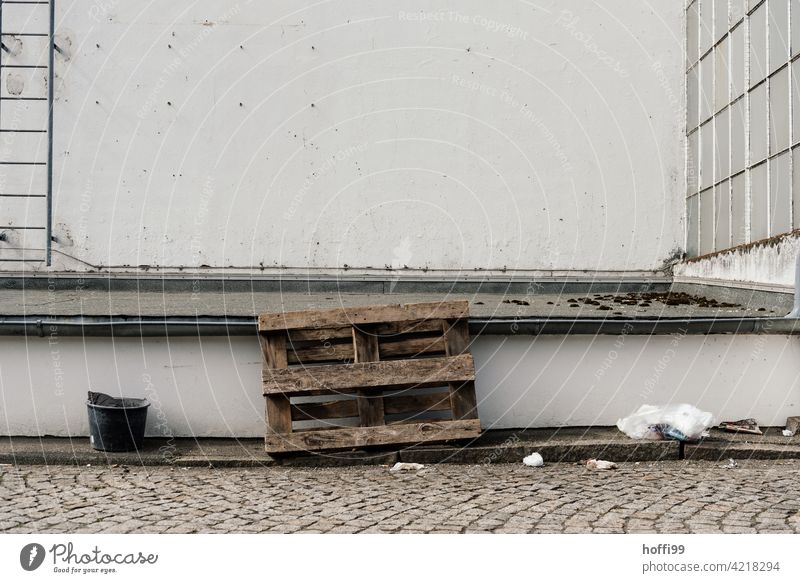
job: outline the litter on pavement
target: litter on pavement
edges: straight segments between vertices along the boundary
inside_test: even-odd
[[[586,462],[586,466],[588,469],[609,470],[617,469],[617,464],[609,461],[596,459],[587,459]]]
[[[763,434],[758,424],[754,418],[748,418],[735,421],[725,421],[719,424],[720,429],[731,432],[745,433],[759,435]]]
[[[390,473],[391,472],[416,471],[424,469],[425,466],[423,464],[415,463],[398,462],[390,469]]]
[[[523,458],[523,464],[527,466],[534,467],[539,467],[545,465],[542,456],[538,453],[533,453]]]
[[[729,468],[734,468],[738,466],[737,462],[732,458],[728,459],[728,463],[720,467],[731,469]]]
[[[709,427],[713,426],[714,420],[712,413],[705,412],[689,404],[677,404],[662,406],[642,405],[637,411],[625,418],[618,420],[617,427],[632,439],[648,439],[652,440],[671,439],[682,441],[692,441],[700,439]]]

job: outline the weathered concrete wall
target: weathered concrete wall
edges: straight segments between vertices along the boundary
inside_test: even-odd
[[[743,1],[691,0],[687,7],[687,136],[688,142],[687,251],[690,256],[703,255],[786,233],[800,228],[800,170],[800,120],[796,113],[800,104],[800,87],[796,81],[800,70],[800,26],[797,14],[799,6],[794,0]]]
[[[800,234],[790,234],[759,243],[744,246],[679,264],[675,266],[674,273],[676,281],[687,281],[717,283],[726,285],[739,284],[752,288],[759,288],[790,293],[794,290],[796,259],[800,251]]]
[[[800,414],[800,338],[773,335],[751,336],[619,336],[481,337],[474,342],[480,417],[486,428],[550,427],[564,425],[611,425],[644,403],[689,402],[722,418],[756,417],[762,425],[783,425],[787,416]],[[257,339],[233,338],[110,340],[101,338],[61,338],[53,344],[46,338],[17,339],[0,337],[0,434],[27,435],[85,435],[89,432],[85,403],[87,389],[152,399],[148,422],[150,435],[256,437],[264,434],[263,400],[260,388],[260,355]]]
[[[56,54],[54,269],[200,268],[204,272],[236,267],[255,272],[263,268],[319,269],[540,270],[636,271],[657,269],[683,242],[683,8],[680,2],[547,0],[538,3],[422,0],[389,4],[366,1],[182,2],[57,2],[57,30],[64,53]]]
[[[796,1],[780,0],[761,2],[691,0],[687,3],[687,133],[688,147],[687,250],[689,257],[721,252],[675,267],[678,279],[737,284],[789,291],[794,282],[795,259],[800,249],[797,234],[800,223],[800,122],[800,86],[797,81],[800,64],[800,31]]]

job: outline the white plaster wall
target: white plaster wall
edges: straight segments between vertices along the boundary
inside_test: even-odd
[[[362,0],[239,2],[80,2],[69,0],[56,3],[59,40],[67,55],[56,54],[54,269],[177,267],[338,269],[404,267],[439,270],[652,270],[683,242],[683,47],[682,3],[640,0],[447,1],[373,2]]]
[[[774,335],[654,336],[542,336],[535,339],[520,337],[478,339],[473,349],[479,369],[477,386],[481,419],[487,426],[508,427],[534,427],[611,425],[644,404],[689,403],[715,414],[718,420],[754,417],[764,426],[784,425],[786,417],[800,411],[800,338]]]
[[[691,403],[722,418],[756,417],[763,426],[782,425],[787,416],[800,414],[800,337],[721,335],[717,336],[601,336],[481,337],[472,344],[476,363],[480,419],[485,428],[551,427],[565,425],[611,425],[644,403]],[[0,338],[0,434],[82,436],[89,433],[85,403],[87,389],[150,399],[153,403],[148,416],[149,435],[258,437],[264,434],[263,404],[260,387],[260,354],[256,338],[200,338],[124,340],[61,338],[51,344],[48,338],[5,338]]]

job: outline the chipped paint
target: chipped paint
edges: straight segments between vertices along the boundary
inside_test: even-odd
[[[13,35],[3,35],[3,42],[7,49],[10,56],[15,57],[20,56],[23,50],[24,44],[21,38],[17,36]]]
[[[22,94],[24,90],[25,86],[25,79],[23,75],[15,73],[8,73],[6,81],[6,87],[9,94],[14,96],[18,96]]]

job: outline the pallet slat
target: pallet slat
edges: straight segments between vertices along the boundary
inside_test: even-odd
[[[317,390],[331,391],[375,387],[390,387],[439,383],[460,382],[474,380],[474,366],[473,357],[468,353],[460,356],[422,359],[323,366],[298,369],[285,369],[265,370],[263,374],[263,386],[265,395],[280,393],[288,395],[298,395]]]
[[[264,332],[288,329],[330,328],[361,325],[362,324],[435,319],[455,319],[467,317],[469,306],[468,301],[454,301],[452,302],[426,303],[337,308],[333,309],[264,314],[259,315],[259,330]]]
[[[267,434],[284,434],[292,431],[291,406],[288,396],[277,393],[266,398],[265,405],[266,409],[265,413],[268,425]],[[265,366],[273,370],[280,370],[288,367],[285,336],[278,334],[273,334],[260,337]]]
[[[370,327],[370,331],[374,334],[385,340],[390,340],[394,337],[409,334],[415,334],[436,332],[440,333],[445,320],[428,318],[430,319],[408,321],[404,321],[375,324]]]
[[[435,441],[458,440],[476,437],[480,431],[480,422],[476,419],[453,421],[438,421],[401,424],[373,427],[345,427],[341,428],[298,431],[283,435],[271,434],[267,436],[266,445],[268,451],[281,452],[297,452],[324,449],[340,449],[392,444],[397,445],[417,444]]]
[[[354,361],[354,351],[352,343],[330,342],[330,340],[340,340],[341,336],[334,337],[325,333],[317,340],[304,335],[305,340],[300,340],[292,333],[288,349],[288,361],[290,365],[340,361]],[[384,337],[370,332],[377,340],[379,344],[379,353],[381,358],[415,357],[425,355],[444,355],[446,351],[445,342],[441,335],[434,337],[428,336],[408,338],[408,334],[396,334]],[[441,332],[443,324],[438,322],[435,328]],[[351,332],[353,328],[348,330],[348,338]],[[305,345],[312,342],[314,345]]]
[[[351,326],[315,329],[308,329],[290,330],[288,334],[291,342],[314,341],[324,341],[345,338],[351,338]]]
[[[449,383],[452,410],[454,419],[468,419],[477,418],[477,402],[473,378],[465,382],[453,382]],[[465,318],[445,326],[444,333],[447,356],[461,355],[467,352],[469,347],[469,339],[468,322]]]
[[[354,357],[353,348],[351,344],[332,344],[328,346],[322,346],[310,348],[298,348],[290,347],[288,350],[288,360],[289,364],[312,364],[331,361],[343,361],[348,360],[352,361]]]
[[[385,406],[385,411],[387,415],[405,414],[415,412],[442,411],[451,409],[448,394],[444,392],[437,393],[397,396],[384,398]]]
[[[358,404],[355,399],[342,399],[338,400],[313,403],[305,403],[293,404],[291,407],[293,421],[304,421],[336,419],[351,418],[358,417],[359,413]]]
[[[339,389],[335,391],[331,391],[323,388],[313,389],[298,393],[290,392],[286,395],[293,399],[301,397],[322,396],[331,396],[356,397],[358,391],[364,388],[355,387],[348,389]],[[437,382],[432,382],[428,383],[417,383],[375,387],[371,389],[371,392],[380,391],[411,391],[419,389],[432,389],[447,387],[449,383]],[[319,367],[308,367],[311,368],[321,368]],[[279,392],[273,394],[283,394]],[[393,363],[398,361],[389,361]]]
[[[419,356],[429,354],[444,354],[446,351],[445,341],[440,337],[434,338],[416,338],[393,341],[384,341],[380,342],[380,354],[382,358]]]
[[[416,395],[383,396],[384,410],[385,415],[399,415],[418,412],[441,411],[450,410],[450,397],[448,392]],[[293,421],[303,421],[337,419],[358,417],[359,413],[358,405],[356,399],[342,399],[326,402],[293,404],[291,408]]]
[[[359,391],[357,401],[361,427],[384,425],[384,405],[382,395],[377,392]],[[352,328],[352,336],[356,364],[377,362],[379,358],[379,349],[377,337],[356,328]]]

